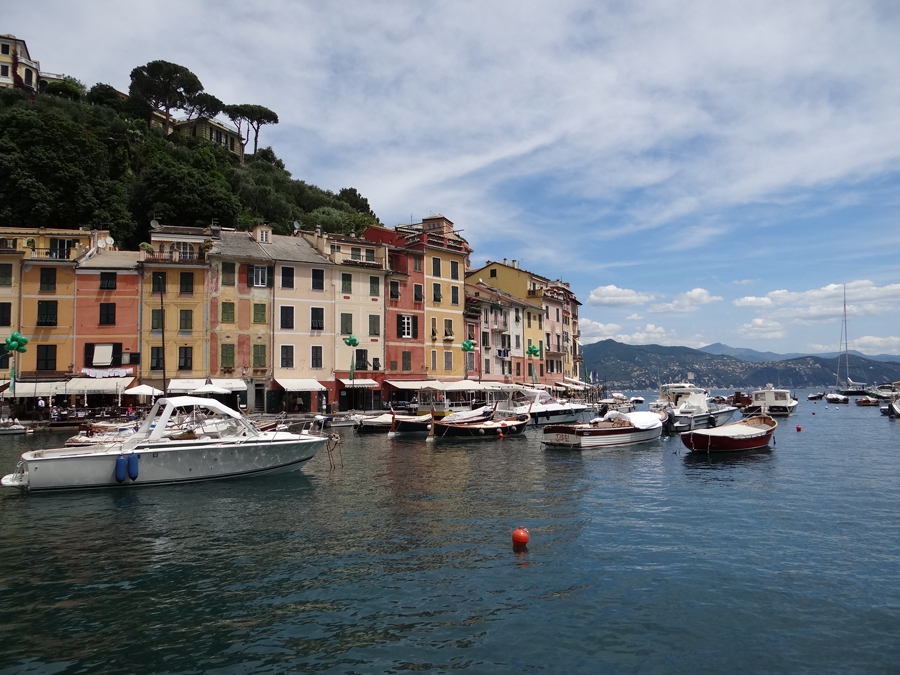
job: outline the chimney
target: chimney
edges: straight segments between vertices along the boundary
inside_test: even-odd
[[[321,236],[322,235],[322,231],[321,224],[317,224],[316,229],[316,234],[317,236]]]
[[[514,269],[518,269],[517,259],[516,261],[515,258],[512,262],[512,266]]]
[[[503,260],[503,264],[506,265],[507,265],[507,258],[504,258]]]

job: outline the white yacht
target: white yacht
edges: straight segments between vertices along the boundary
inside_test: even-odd
[[[788,416],[794,413],[798,405],[797,399],[792,396],[788,390],[774,388],[771,382],[763,389],[752,392],[752,403],[743,408],[742,413],[746,416],[761,414],[773,416]]]
[[[668,431],[679,433],[694,429],[701,429],[719,426],[729,421],[737,410],[735,406],[721,405],[711,402],[707,392],[689,383],[669,383],[660,385],[659,399],[649,404],[650,411],[665,410],[669,413]]]
[[[183,396],[158,399],[136,433],[125,439],[110,444],[36,450],[23,453],[15,472],[2,478],[2,486],[38,491],[112,487],[132,485],[159,485],[292,471],[298,469],[311,459],[327,442],[327,437],[307,432],[296,434],[280,431],[259,431],[243,415],[212,399]]]
[[[588,407],[585,403],[562,402],[543,390],[520,387],[506,389],[507,400],[499,403],[497,413],[510,416],[525,414],[530,414],[534,424],[539,425],[554,423],[567,423],[580,421]]]

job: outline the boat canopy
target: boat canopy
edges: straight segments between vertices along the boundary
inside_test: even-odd
[[[242,414],[213,399],[188,396],[171,397],[161,398],[156,401],[138,431],[129,441],[133,442],[145,438],[152,441],[160,439],[167,430],[167,425],[173,414],[178,408],[202,408],[217,414],[238,420],[247,431],[249,435],[258,435],[257,431],[246,419]]]

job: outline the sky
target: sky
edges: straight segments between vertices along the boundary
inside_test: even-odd
[[[489,1],[207,1],[35,0],[3,8],[0,30],[24,39],[43,70],[72,75],[89,86],[102,81],[127,92],[130,69],[159,58],[190,67],[209,91],[227,103],[258,103],[278,112],[280,124],[262,129],[260,146],[272,146],[294,177],[333,191],[355,186],[385,225],[416,222],[436,212],[449,218],[473,246],[472,266],[506,258],[535,273],[569,282],[580,300],[582,344],[608,338],[632,344],[702,346],[713,342],[781,353],[835,351],[841,347],[844,288],[850,349],[870,354],[900,354],[900,276],[898,270],[900,175],[900,3],[862,0],[730,1]]]

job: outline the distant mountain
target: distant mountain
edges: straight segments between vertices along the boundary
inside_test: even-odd
[[[755,362],[778,361],[788,360],[806,356],[814,356],[827,359],[836,357],[840,354],[836,352],[812,354],[806,353],[796,353],[780,354],[772,352],[761,352],[746,348],[736,348],[720,343],[714,343],[700,348],[699,350],[710,354],[731,356],[746,361]],[[850,354],[873,361],[890,362],[900,362],[900,355],[867,355],[851,349]]]
[[[818,355],[803,355],[792,358],[752,361],[725,354],[715,354],[685,347],[666,347],[658,345],[628,345],[610,339],[584,346],[583,355],[586,370],[595,372],[611,389],[655,390],[660,382],[692,381],[699,386],[712,389],[747,389],[764,387],[768,383],[787,388],[811,388],[822,389],[835,384],[838,359],[835,355],[829,358]],[[900,362],[880,361],[850,353],[850,375],[852,379],[873,384],[900,380]]]

